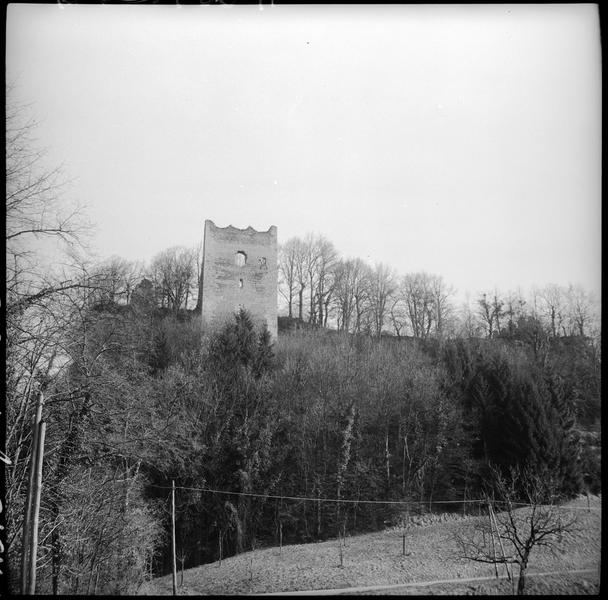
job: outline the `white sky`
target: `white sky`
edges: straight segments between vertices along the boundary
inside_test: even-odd
[[[33,104],[40,144],[48,147],[51,164],[63,163],[67,175],[76,179],[69,194],[84,201],[97,228],[94,247],[102,257],[113,255],[146,261],[170,245],[193,245],[202,239],[204,220],[263,230],[276,224],[280,242],[313,231],[326,235],[343,255],[388,263],[401,274],[421,270],[442,275],[461,294],[496,288],[503,291],[550,283],[578,283],[599,294],[601,270],[601,58],[598,10],[594,4],[506,5],[265,6],[160,6],[12,5],[7,14],[6,81],[16,81],[16,98]]]

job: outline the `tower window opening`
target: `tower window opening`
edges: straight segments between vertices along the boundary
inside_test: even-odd
[[[247,261],[247,257],[246,253],[242,251],[238,251],[235,256],[235,262],[237,266],[241,267],[245,266],[245,265]]]

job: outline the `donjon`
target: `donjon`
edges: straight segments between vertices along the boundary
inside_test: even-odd
[[[241,308],[248,310],[257,326],[265,322],[274,340],[277,336],[277,227],[272,225],[267,231],[257,231],[250,227],[239,229],[230,225],[224,228],[216,226],[211,220],[206,220],[204,231],[202,277],[201,287],[203,323],[214,324],[225,320]]]

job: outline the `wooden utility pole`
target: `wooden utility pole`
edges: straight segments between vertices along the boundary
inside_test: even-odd
[[[31,512],[33,501],[35,475],[35,467],[37,454],[38,438],[38,423],[35,415],[32,421],[32,447],[30,461],[30,470],[28,488],[28,494],[26,500],[24,514],[22,536],[22,550],[21,573],[21,594],[25,595],[27,591],[30,546]]]
[[[173,595],[176,595],[177,591],[177,579],[176,556],[176,546],[175,523],[175,483],[172,479],[172,571]]]
[[[28,575],[30,571],[31,552],[32,544],[33,511],[37,476],[37,470],[40,440],[40,426],[42,418],[42,411],[44,400],[43,392],[39,392],[36,411],[32,421],[32,447],[30,459],[30,470],[28,486],[28,493],[24,509],[24,513],[22,537],[21,587],[21,594],[24,595],[28,593]],[[42,468],[42,462],[40,462],[40,472]]]
[[[489,497],[487,500],[488,515],[489,517],[490,528],[491,542],[493,557],[493,562],[495,573],[495,577],[497,578],[499,577],[497,564],[496,561],[496,547],[494,537],[494,526],[492,518],[492,514],[490,502]]]
[[[42,471],[44,452],[44,444],[46,427],[46,423],[42,422],[39,428],[39,436],[36,460],[36,474],[31,523],[31,540],[29,564],[29,579],[27,589],[27,595],[35,595],[36,577],[36,566],[38,539],[38,531],[42,476]]]
[[[219,531],[218,536],[219,558],[218,567],[221,566],[223,549],[222,545],[222,541],[223,537],[222,529],[220,527]]]

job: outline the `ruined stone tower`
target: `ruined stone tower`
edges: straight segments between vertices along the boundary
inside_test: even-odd
[[[277,338],[277,227],[272,225],[267,231],[257,231],[250,227],[239,229],[230,225],[224,228],[218,227],[210,220],[205,220],[201,293],[202,297],[202,315],[203,323],[213,324],[233,314],[242,307],[249,310],[257,326],[265,321],[273,339]]]

